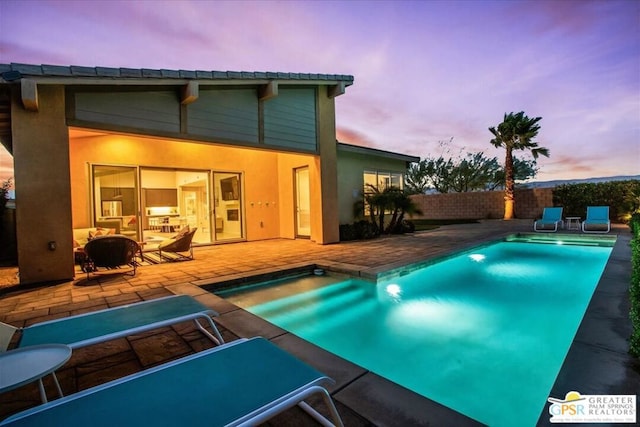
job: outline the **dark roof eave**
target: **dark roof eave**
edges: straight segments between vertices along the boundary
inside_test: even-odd
[[[338,150],[349,152],[371,155],[371,154],[375,154],[382,157],[391,158],[397,160],[401,160],[409,163],[418,162],[420,161],[420,157],[407,155],[373,148],[366,147],[344,143],[338,141],[337,146]]]
[[[71,79],[78,81],[87,79],[91,81],[99,80],[106,83],[112,81],[119,84],[124,82],[131,83],[158,83],[162,82],[173,83],[185,82],[194,80],[203,81],[218,81],[249,82],[277,80],[284,80],[289,82],[330,85],[336,82],[344,82],[347,87],[353,84],[354,77],[350,75],[332,74],[265,72],[169,70],[97,67],[45,65],[37,65],[12,63],[10,64],[0,64],[0,75],[7,82],[19,79],[24,76],[40,80],[54,82],[58,81],[67,82]],[[6,73],[12,73],[11,80],[4,78]]]

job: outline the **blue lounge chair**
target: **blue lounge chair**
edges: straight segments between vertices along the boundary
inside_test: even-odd
[[[136,427],[144,425],[161,426],[254,426],[297,404],[324,426],[343,426],[342,421],[328,392],[322,385],[332,380],[263,338],[239,339],[198,353],[34,407],[5,419],[0,426],[47,426]],[[321,395],[329,408],[333,424],[303,401],[315,393]]]
[[[210,316],[217,316],[217,313],[187,295],[175,295],[141,302],[39,323],[23,328],[19,328],[0,322],[0,351],[5,351],[10,342],[14,332],[22,331],[17,347],[54,343],[65,344],[74,349],[171,325],[178,323],[192,320],[201,332],[215,343],[220,344],[225,343]],[[200,322],[206,321],[213,331],[212,335]]]
[[[558,224],[562,224],[563,207],[547,207],[543,209],[543,214],[541,219],[534,222],[534,231],[539,232],[556,232],[558,228]],[[553,226],[553,230],[552,228],[546,229],[551,226]]]
[[[610,230],[609,206],[587,206],[587,215],[585,220],[582,224],[582,231],[585,233],[608,233]]]

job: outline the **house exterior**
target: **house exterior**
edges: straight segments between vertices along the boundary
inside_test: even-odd
[[[390,186],[404,188],[404,176],[411,163],[420,161],[419,157],[396,153],[338,142],[337,146],[338,178],[338,201],[339,223],[344,224],[353,222],[353,210],[354,204],[363,199],[363,191],[367,190],[366,186],[370,185],[380,190]]]
[[[0,140],[14,158],[19,277],[22,284],[72,279],[75,271],[73,252],[79,230],[104,225],[146,243],[174,234],[186,226],[198,229],[193,241],[198,244],[214,244],[278,238],[307,238],[321,245],[339,241],[339,223],[350,222],[354,196],[372,173],[397,177],[405,171],[407,163],[418,158],[336,143],[335,101],[354,81],[349,75],[163,70],[12,64],[0,64]]]

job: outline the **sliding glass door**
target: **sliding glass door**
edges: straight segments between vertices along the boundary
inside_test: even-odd
[[[194,244],[212,243],[212,236],[209,212],[209,171],[201,170],[193,170],[141,168],[141,200],[142,205],[141,214],[145,240],[149,241],[166,239],[176,235],[183,227],[198,228],[193,240]]]
[[[95,226],[112,229],[117,233],[126,235],[135,239],[139,239],[138,195],[137,167],[102,165],[92,165],[93,194],[93,217]]]
[[[110,228],[117,228],[117,232],[127,235],[139,241],[160,241],[172,237],[186,226],[197,229],[192,243],[199,244],[240,240],[244,239],[244,226],[242,192],[242,177],[241,173],[159,168],[92,165],[93,191],[93,212],[95,225]]]

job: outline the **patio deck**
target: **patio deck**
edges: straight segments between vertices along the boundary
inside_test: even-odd
[[[321,349],[238,308],[206,290],[259,275],[269,277],[284,269],[306,268],[316,265],[372,277],[378,272],[457,251],[516,232],[532,232],[532,220],[493,220],[474,224],[454,225],[416,234],[321,246],[305,240],[274,240],[195,248],[195,261],[142,266],[135,277],[110,274],[88,282],[83,274],[71,282],[25,289],[0,286],[0,321],[20,326],[73,314],[174,294],[189,294],[220,313],[216,321],[225,340],[262,335],[334,378],[337,384],[329,388],[346,426],[454,426],[479,425],[475,421],[414,393]],[[628,319],[628,287],[630,275],[629,228],[621,225],[613,228],[619,239],[551,394],[562,399],[567,391],[574,390],[587,394],[640,394],[640,371],[637,361],[627,355],[627,341],[631,328]],[[181,325],[77,350],[58,374],[63,391],[68,394],[210,347],[211,343],[190,325]],[[35,383],[0,395],[0,418],[41,403]],[[266,423],[275,426],[317,425],[302,411],[294,408]],[[0,272],[0,283],[10,280],[15,271],[3,268]],[[537,425],[550,425],[546,406]],[[55,388],[45,380],[45,387],[50,392]]]

